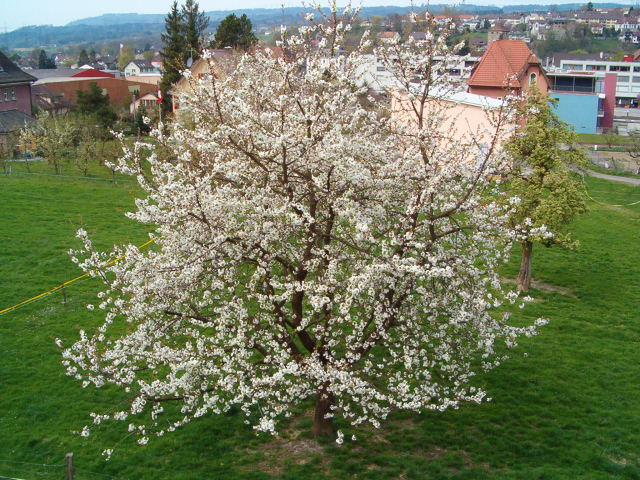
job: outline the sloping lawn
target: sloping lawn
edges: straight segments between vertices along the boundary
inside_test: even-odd
[[[87,422],[89,412],[113,411],[124,406],[127,398],[116,390],[82,389],[79,383],[64,375],[54,337],[73,341],[81,328],[91,329],[100,319],[84,307],[98,286],[92,278],[67,287],[67,304],[60,292],[0,317],[0,477],[64,479],[64,454],[74,452],[77,479],[302,479],[575,479],[640,478],[640,207],[608,207],[592,203],[590,212],[570,227],[582,244],[578,251],[537,248],[534,252],[534,274],[540,289],[533,292],[537,301],[516,312],[517,323],[543,316],[551,320],[539,336],[522,342],[510,361],[477,381],[487,388],[493,400],[489,404],[464,406],[461,410],[438,413],[394,415],[381,431],[344,429],[347,439],[355,432],[359,439],[339,447],[332,442],[320,446],[308,438],[309,421],[303,414],[284,427],[282,437],[255,436],[239,415],[207,416],[165,437],[154,439],[145,447],[138,447],[121,425],[107,425],[86,439],[74,434]],[[0,310],[79,274],[65,252],[78,245],[73,234],[80,225],[87,229],[102,249],[121,242],[143,243],[147,238],[145,228],[126,219],[122,214],[133,207],[134,185],[40,175],[0,175]],[[602,202],[619,203],[640,199],[640,189],[591,178],[587,180],[593,196]],[[117,444],[116,454],[105,463],[99,452]],[[505,267],[505,277],[515,277],[517,260]]]

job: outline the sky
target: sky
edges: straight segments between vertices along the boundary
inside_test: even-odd
[[[169,10],[172,0],[40,0],[0,0],[0,4],[4,4],[0,18],[0,32],[10,31],[28,25],[41,25],[46,24],[63,25],[73,20],[101,15],[105,13],[159,13],[164,14]],[[229,10],[241,8],[279,8],[283,2],[285,6],[302,6],[302,0],[199,0],[200,8],[206,11],[215,10]],[[537,0],[466,0],[470,3],[484,5],[491,4],[510,4],[537,3]],[[409,5],[411,0],[362,0],[363,6],[395,5]],[[454,0],[432,0],[432,3],[461,3]],[[544,0],[544,3],[564,3],[571,0]],[[416,1],[417,5],[424,2]]]

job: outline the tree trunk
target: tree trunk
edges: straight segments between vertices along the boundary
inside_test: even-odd
[[[532,253],[533,245],[531,241],[526,241],[521,244],[522,248],[521,263],[520,271],[517,280],[517,290],[523,292],[528,292],[530,288],[532,279]]]
[[[333,398],[331,394],[326,393],[326,391],[323,387],[318,393],[314,415],[314,421],[312,429],[312,433],[314,437],[326,437],[333,436],[334,432],[332,418],[325,418],[326,414],[331,412],[330,408],[333,403]]]

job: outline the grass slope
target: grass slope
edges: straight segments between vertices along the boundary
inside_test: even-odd
[[[94,279],[71,285],[66,306],[59,293],[0,317],[0,477],[64,479],[64,471],[61,465],[66,452],[74,452],[77,479],[105,478],[136,479],[318,479],[335,478],[386,479],[575,479],[640,478],[640,320],[639,315],[640,207],[614,208],[592,204],[590,212],[570,227],[582,244],[578,251],[537,248],[534,252],[534,276],[547,285],[533,292],[538,301],[517,312],[519,322],[544,316],[552,320],[539,336],[523,342],[509,362],[480,379],[494,401],[443,413],[395,414],[380,431],[352,431],[344,427],[348,439],[355,432],[359,441],[338,448],[333,442],[319,446],[308,439],[309,419],[303,415],[286,426],[280,439],[256,437],[238,415],[208,416],[139,448],[119,425],[103,427],[87,439],[72,434],[85,424],[91,411],[103,412],[122,408],[127,398],[115,390],[83,390],[78,382],[64,375],[54,338],[76,339],[79,329],[95,326],[100,318],[83,307],[97,287]],[[0,175],[0,309],[79,274],[65,252],[76,245],[74,231],[84,225],[102,249],[121,242],[141,243],[147,238],[145,228],[125,219],[122,214],[133,207],[134,186],[129,184],[38,175]],[[619,204],[621,198],[640,199],[640,189],[589,178],[592,195],[599,200]],[[112,461],[104,462],[98,452],[119,443]],[[515,276],[516,259],[505,268],[505,276]],[[566,289],[552,292],[549,285]]]

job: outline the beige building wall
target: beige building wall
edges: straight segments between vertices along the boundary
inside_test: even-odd
[[[499,100],[472,94],[465,92],[461,92],[442,98],[435,98],[429,102],[427,107],[429,112],[440,117],[437,122],[439,134],[451,141],[466,144],[474,144],[478,142],[482,145],[488,146],[495,134],[495,119],[497,112],[487,111],[487,107],[494,108],[499,108],[503,103]],[[407,122],[414,122],[415,116],[406,96],[394,94],[392,100],[392,117]],[[510,135],[514,128],[514,124],[504,124],[500,129],[501,134],[498,142],[499,146]]]

